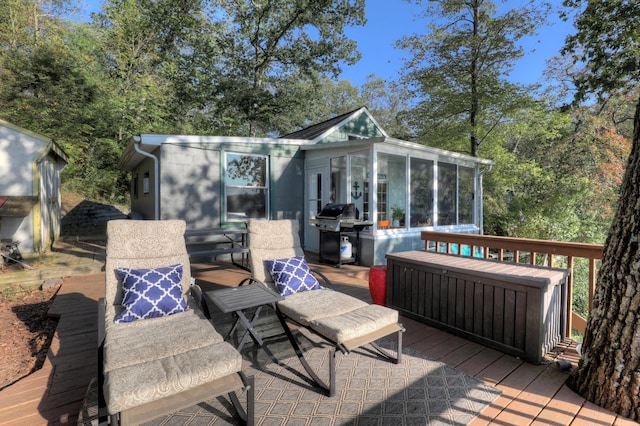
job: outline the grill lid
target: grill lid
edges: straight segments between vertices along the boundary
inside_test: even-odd
[[[331,204],[331,203],[324,206],[321,212],[317,215],[317,219],[334,220],[359,220],[359,212],[353,203],[345,204]]]

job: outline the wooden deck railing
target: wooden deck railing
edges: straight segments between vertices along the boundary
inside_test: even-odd
[[[596,279],[598,261],[602,259],[603,251],[603,244],[597,244],[579,243],[491,236],[485,235],[423,231],[420,236],[425,242],[425,249],[429,250],[432,246],[448,253],[453,253],[452,246],[457,245],[456,253],[463,255],[462,246],[470,247],[469,253],[482,254],[482,257],[506,261],[510,258],[512,262],[520,263],[527,262],[533,265],[553,267],[558,267],[559,261],[558,257],[563,257],[567,262],[561,266],[570,271],[567,286],[568,290],[566,311],[567,315],[567,325],[566,336],[570,337],[572,328],[584,333],[586,326],[586,319],[572,310],[573,297],[574,265],[576,258],[583,258],[587,260],[589,265],[588,280],[588,308],[591,308]]]

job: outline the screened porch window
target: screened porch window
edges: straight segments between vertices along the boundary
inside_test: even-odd
[[[475,168],[452,163],[416,157],[404,156],[382,153],[378,153],[377,160],[378,168],[377,191],[377,220],[381,230],[380,222],[389,220],[392,228],[420,228],[437,226],[474,225],[476,220],[475,205],[475,185],[476,173]]]
[[[407,197],[407,157],[403,156],[380,153],[378,155],[378,190],[377,194],[378,198],[378,220],[390,219],[392,227],[405,227],[405,212]]]
[[[438,212],[437,225],[455,225],[457,222],[457,189],[456,174],[457,168],[455,164],[438,162]]]
[[[474,169],[466,167],[460,166],[458,168],[458,195],[459,205],[458,212],[459,210],[458,223],[461,224],[474,224],[474,196],[475,192],[474,177]]]
[[[226,221],[244,221],[250,218],[257,218],[266,219],[268,208],[268,184],[267,180],[268,172],[268,162],[266,156],[246,154],[227,153],[225,163],[225,215]]]
[[[411,158],[410,163],[410,227],[424,227],[433,225],[433,183],[434,163],[430,160],[415,158]]]

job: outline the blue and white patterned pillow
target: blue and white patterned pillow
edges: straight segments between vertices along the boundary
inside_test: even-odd
[[[299,256],[290,258],[270,260],[265,261],[267,267],[270,272],[278,291],[282,296],[286,296],[300,292],[322,288],[315,277],[312,274],[304,257]]]
[[[183,264],[178,264],[167,267],[148,269],[117,268],[116,272],[123,285],[123,299],[122,303],[124,310],[116,316],[115,323],[124,323],[144,319],[166,316],[185,311],[188,307],[182,293],[182,283]]]

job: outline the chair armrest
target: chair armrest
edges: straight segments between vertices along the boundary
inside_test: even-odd
[[[192,280],[190,287],[190,293],[199,309],[203,312],[207,319],[211,320],[211,315],[205,298],[202,291],[201,287]]]
[[[315,269],[310,268],[311,273],[317,277],[315,278],[319,278],[320,285],[335,290],[335,288],[330,281],[324,274],[319,271]],[[267,284],[263,282],[252,277],[250,277],[242,280],[238,285],[239,287],[248,284],[260,284],[270,288]]]
[[[335,290],[335,288],[328,278],[322,273],[318,270],[310,268],[310,271],[324,282],[320,283],[323,287],[327,287],[333,290]]]
[[[270,287],[265,283],[252,277],[248,277],[250,278],[246,278],[239,282],[238,287],[240,287],[246,284],[250,285],[255,283],[263,285],[268,288]]]

